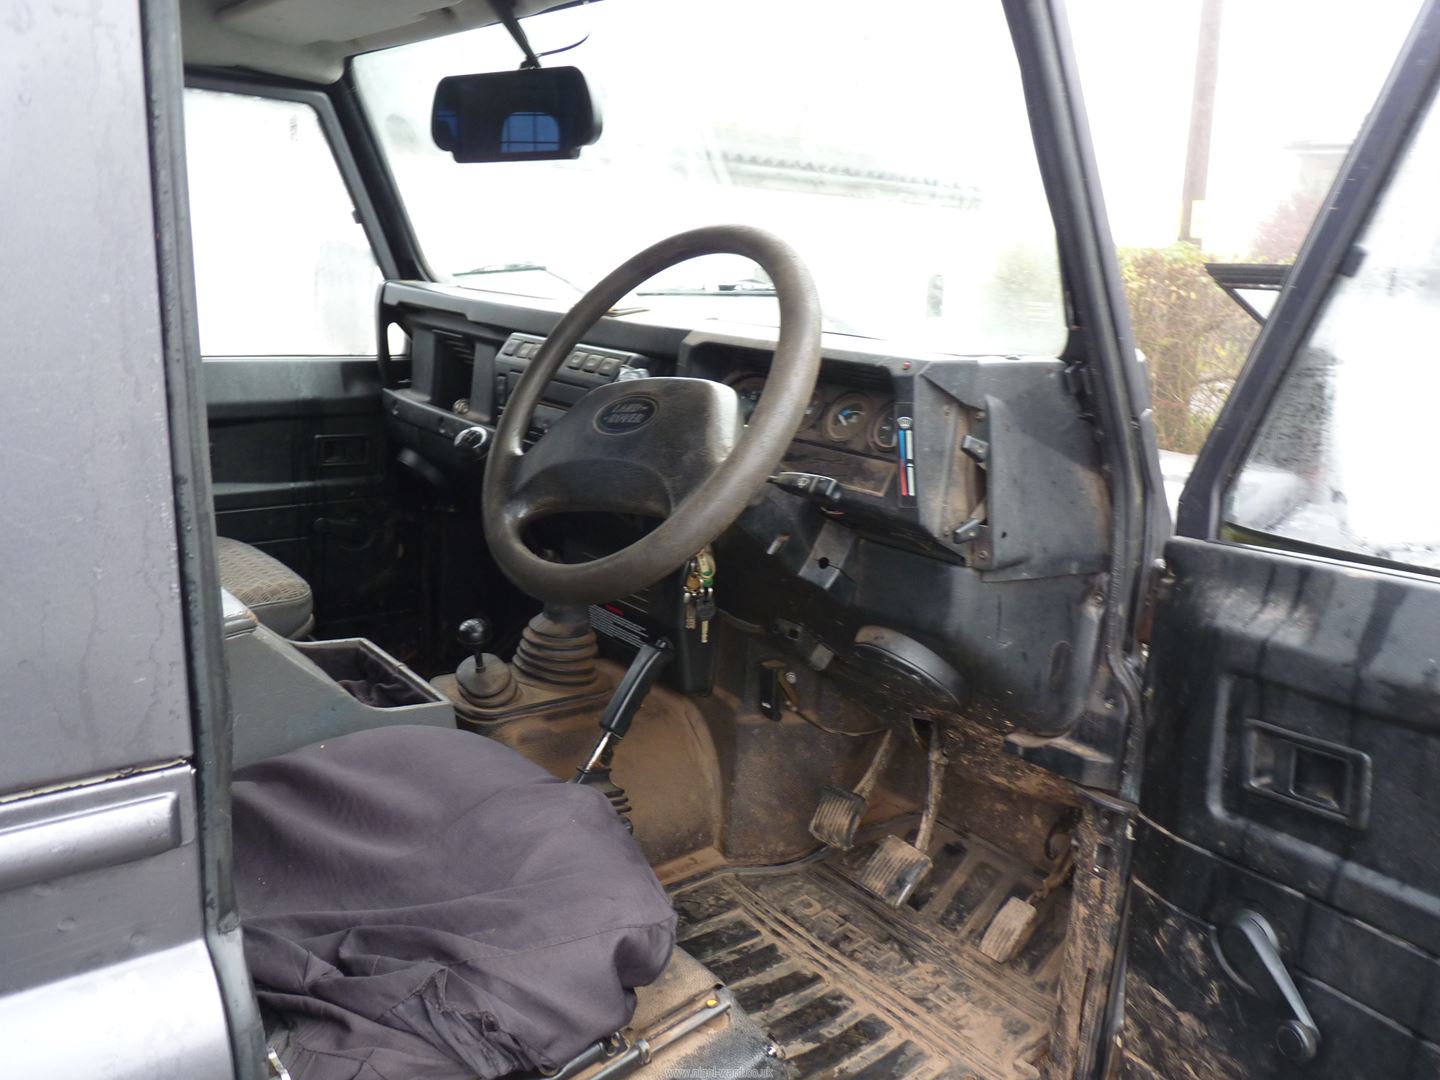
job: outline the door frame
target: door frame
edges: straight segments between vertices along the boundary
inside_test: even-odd
[[[222,613],[208,453],[208,427],[199,340],[185,153],[183,92],[185,86],[179,10],[171,0],[141,0],[141,10],[162,337],[162,360],[167,402],[177,545],[191,709],[205,935],[227,1020],[234,1076],[239,1080],[258,1080],[266,1074],[264,1025],[245,958],[233,877],[233,845],[230,810],[233,718],[223,650]]]

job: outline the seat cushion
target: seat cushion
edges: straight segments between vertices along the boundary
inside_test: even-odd
[[[303,578],[277,559],[248,544],[227,537],[216,537],[216,551],[221,584],[252,611],[263,625],[285,637],[295,637],[308,632],[313,626],[313,599],[310,587]]]
[[[247,957],[261,1002],[292,1025],[282,1059],[297,1080],[493,1078],[518,1070],[550,1070],[627,1022],[636,1004],[633,989],[659,976],[674,945],[675,917],[667,896],[607,800],[592,788],[562,783],[508,747],[466,731],[406,726],[369,730],[312,745],[236,771],[233,798],[236,883]]]

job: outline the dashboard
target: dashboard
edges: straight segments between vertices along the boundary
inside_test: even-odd
[[[838,482],[848,503],[843,512],[869,519],[885,519],[902,533],[918,537],[913,489],[913,448],[907,445],[901,423],[913,431],[913,419],[897,411],[897,385],[890,373],[873,365],[826,360],[801,426],[782,461],[782,470],[829,477]],[[716,340],[694,340],[674,359],[587,343],[576,346],[544,391],[527,437],[529,445],[537,441],[562,414],[593,389],[609,383],[670,374],[710,379],[734,388],[747,423],[764,390],[770,353],[745,344]],[[417,339],[417,358],[436,380],[444,377],[439,369],[463,365],[471,367],[470,394],[451,406],[455,417],[492,428],[498,423],[513,391],[545,340],[541,335],[511,332],[487,360],[471,339],[438,329]],[[971,495],[982,485],[978,469],[969,470]]]
[[[750,634],[746,663],[780,652],[846,681],[880,711],[903,719],[962,685],[968,711],[981,720],[991,714],[1032,733],[1056,732],[1068,724],[1085,692],[1078,675],[1093,670],[1097,590],[1109,565],[1109,500],[1095,434],[1063,361],[1055,358],[941,356],[898,350],[865,339],[825,335],[819,379],[801,425],[782,459],[781,471],[828,478],[823,499],[810,487],[766,484],[716,546],[723,613]],[[380,300],[382,402],[397,459],[446,506],[476,506],[480,500],[487,442],[555,319],[554,313],[470,290],[427,283],[386,282]],[[666,328],[612,317],[592,328],[543,391],[527,438],[532,443],[592,389],[615,382],[661,375],[708,379],[733,387],[747,417],[762,395],[774,347],[769,331],[719,324]],[[591,526],[556,520],[565,541],[597,539],[603,529],[634,527],[623,521]],[[390,325],[409,336],[408,355],[391,356],[382,348]]]

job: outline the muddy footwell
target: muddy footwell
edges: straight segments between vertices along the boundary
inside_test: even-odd
[[[675,889],[681,947],[709,966],[784,1050],[796,1077],[996,1079],[1038,1077],[1036,1063],[1044,1056],[1053,1015],[1069,898],[1064,888],[1045,902],[1034,935],[1012,963],[999,966],[977,949],[994,912],[1011,896],[1027,897],[1040,881],[1039,874],[981,840],[942,830],[933,875],[904,909],[892,910],[859,889],[851,879],[869,852],[868,847],[788,869],[726,873]]]

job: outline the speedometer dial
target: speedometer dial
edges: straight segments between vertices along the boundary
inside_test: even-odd
[[[844,395],[835,401],[826,416],[824,429],[828,438],[836,442],[847,442],[858,432],[864,430],[870,409],[867,399],[861,394],[852,393]]]

